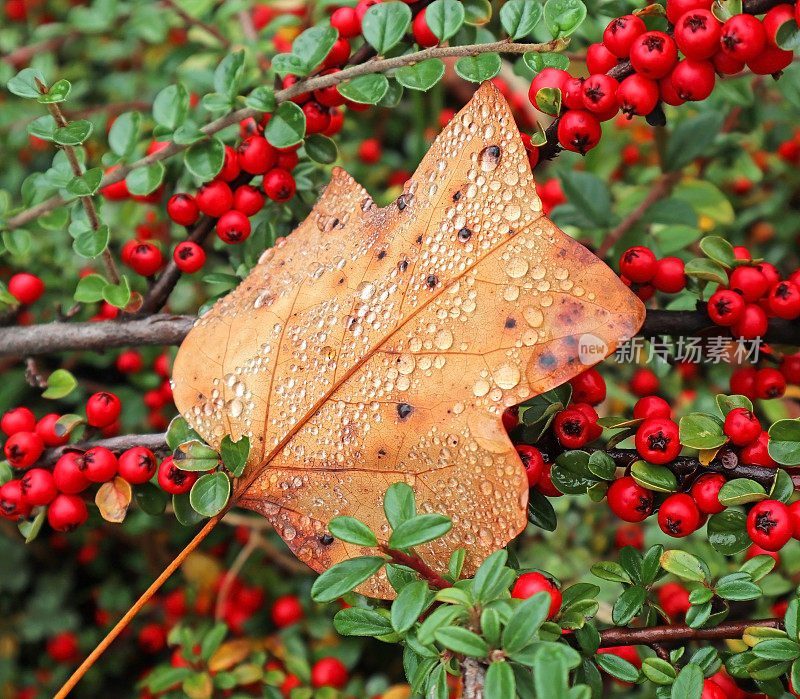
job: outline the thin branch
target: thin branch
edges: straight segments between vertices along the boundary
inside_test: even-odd
[[[728,639],[741,638],[747,629],[751,627],[763,627],[779,629],[784,629],[783,619],[779,618],[747,620],[725,622],[714,627],[694,629],[684,624],[680,624],[642,628],[630,628],[622,627],[607,629],[600,632],[601,640],[601,647],[625,645],[650,645],[670,642],[684,644],[690,641]]]
[[[453,586],[446,580],[428,566],[422,559],[415,555],[410,555],[383,545],[380,546],[382,551],[391,557],[391,562],[408,567],[416,572],[431,586],[437,589],[445,589]]]
[[[252,554],[258,547],[257,540],[261,537],[255,529],[251,530],[247,542],[236,557],[228,570],[224,574],[217,597],[215,608],[215,620],[220,621],[224,618],[225,605],[230,591],[236,577]]]
[[[485,678],[487,666],[475,658],[469,657],[465,657],[460,661],[460,666],[463,684],[462,699],[483,699],[484,693]]]
[[[352,66],[336,73],[309,78],[276,93],[276,103],[280,104],[299,94],[338,84],[362,75],[387,71],[433,58],[472,56],[489,52],[515,54],[530,52],[551,52],[565,46],[563,39],[539,44],[523,44],[504,41],[455,47],[435,47],[393,58],[370,61],[364,64]],[[105,174],[100,184],[101,188],[123,180],[132,170],[148,166],[169,158],[187,149],[192,144],[179,144],[172,142],[165,147],[128,165],[121,165],[112,171]],[[58,194],[6,220],[5,229],[12,230],[22,226],[64,204],[66,200]],[[201,128],[205,136],[209,137],[247,118],[261,116],[261,111],[251,108],[242,108],[221,117]]]
[[[135,447],[144,447],[156,453],[164,453],[169,451],[164,433],[153,433],[151,434],[136,434],[119,436],[97,440],[73,443],[46,449],[35,465],[42,467],[51,467],[64,453],[75,452],[83,452],[94,447],[101,446],[117,454]]]

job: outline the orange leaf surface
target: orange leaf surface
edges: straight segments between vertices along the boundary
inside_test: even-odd
[[[233,496],[239,504],[265,515],[299,558],[319,572],[346,558],[374,552],[332,539],[326,532],[327,521],[340,514],[358,517],[386,540],[390,532],[382,510],[382,494],[391,483],[404,480],[415,489],[419,512],[441,512],[455,522],[448,535],[416,550],[433,569],[445,573],[450,552],[466,547],[465,575],[470,575],[484,558],[513,539],[526,525],[527,484],[525,471],[499,419],[504,409],[557,386],[588,367],[579,360],[579,339],[588,334],[599,349],[592,363],[612,352],[620,341],[633,336],[643,321],[644,307],[606,265],[544,217],[526,154],[507,103],[494,86],[486,82],[462,111],[445,127],[394,204],[379,209],[364,189],[340,168],[306,220],[262,256],[248,277],[199,320],[180,348],[173,370],[175,403],[191,425],[215,448],[227,433],[235,440],[248,434],[252,445],[250,460]],[[385,577],[373,576],[358,591],[377,597],[395,596]]]

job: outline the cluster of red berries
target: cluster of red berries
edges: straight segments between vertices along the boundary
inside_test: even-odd
[[[796,23],[795,6],[787,3],[772,8],[761,20],[750,14],[736,14],[722,24],[712,13],[710,0],[668,0],[666,7],[667,21],[675,27],[672,35],[663,31],[649,31],[642,17],[631,14],[612,19],[604,31],[602,41],[589,46],[586,58],[589,78],[574,78],[564,69],[546,68],[537,74],[530,87],[529,96],[531,103],[542,111],[559,117],[558,141],[565,149],[584,154],[598,144],[601,136],[601,122],[611,119],[620,111],[629,118],[635,115],[647,116],[662,102],[673,106],[706,99],[713,90],[717,74],[725,76],[740,73],[746,66],[754,73],[762,75],[779,73],[792,62],[793,53],[779,48],[776,42],[776,31],[787,22]],[[620,81],[608,74],[618,67],[622,61],[629,61],[632,72]],[[550,93],[540,91],[547,88],[560,91],[560,101]]]
[[[167,353],[160,353],[152,363],[151,368],[160,381],[157,387],[145,391],[142,397],[142,401],[148,412],[147,421],[150,427],[155,430],[164,431],[168,427],[169,419],[163,410],[173,404],[173,397],[171,385],[169,379],[169,357]],[[125,350],[116,357],[115,366],[120,373],[127,375],[139,374],[144,368],[144,360],[139,350]]]
[[[800,373],[797,368],[800,364],[800,354],[785,356],[778,368],[772,367],[745,367],[735,370],[730,376],[730,394],[742,395],[752,400],[760,399],[765,400],[780,398],[785,394],[787,382],[800,383]]]
[[[719,287],[709,299],[707,307],[708,315],[715,324],[730,328],[734,336],[752,339],[763,336],[767,331],[770,317],[795,321],[800,315],[800,270],[796,270],[785,281],[775,266],[767,262],[752,263],[749,249],[737,245],[734,249],[735,258],[743,263],[728,271],[728,288]]]
[[[687,278],[684,269],[684,263],[679,257],[665,257],[657,259],[653,251],[644,246],[635,246],[622,253],[619,264],[621,278],[623,282],[631,288],[641,300],[647,301],[658,291],[666,293],[678,293],[686,287]]]

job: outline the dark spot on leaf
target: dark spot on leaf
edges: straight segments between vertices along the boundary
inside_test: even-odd
[[[453,201],[456,202],[461,198],[461,192],[457,190],[453,196]]]
[[[434,275],[428,275],[425,280],[425,284],[429,289],[433,289],[438,283],[438,278]]]
[[[381,250],[378,254],[377,257],[378,260],[382,260],[386,255],[387,254],[385,250]]]
[[[511,317],[508,317],[505,322],[505,326],[508,330],[509,329],[516,327],[517,323],[515,319]]]
[[[323,545],[327,546],[333,543],[334,537],[327,532],[319,537],[320,543]]]
[[[405,420],[410,416],[414,409],[410,404],[402,403],[397,406],[398,417],[399,416],[401,420]]]
[[[465,227],[458,230],[458,239],[463,242],[465,242],[470,239],[472,235],[472,231]]]

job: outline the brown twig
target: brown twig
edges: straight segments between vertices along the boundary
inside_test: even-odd
[[[422,559],[415,555],[410,555],[381,544],[380,549],[392,558],[391,562],[408,567],[416,572],[433,587],[437,589],[443,589],[452,587],[452,584],[446,580],[428,566]]]
[[[261,537],[255,529],[251,529],[248,540],[225,573],[222,579],[217,597],[215,608],[215,620],[220,621],[224,618],[225,605],[230,591],[236,577],[252,554],[258,547],[257,540]]]
[[[694,629],[684,624],[680,624],[642,628],[632,628],[622,627],[607,629],[600,632],[601,640],[601,647],[625,645],[648,645],[666,643],[677,643],[684,644],[691,641],[741,638],[747,629],[751,627],[763,627],[779,629],[784,629],[783,619],[779,618],[733,621],[725,622],[714,627]]]
[[[163,433],[141,434],[125,435],[103,439],[73,443],[47,449],[43,453],[37,462],[37,466],[44,467],[51,467],[63,454],[71,452],[83,452],[94,447],[101,446],[115,453],[119,453],[135,447],[144,447],[156,453],[165,453],[168,449],[164,432]]]

